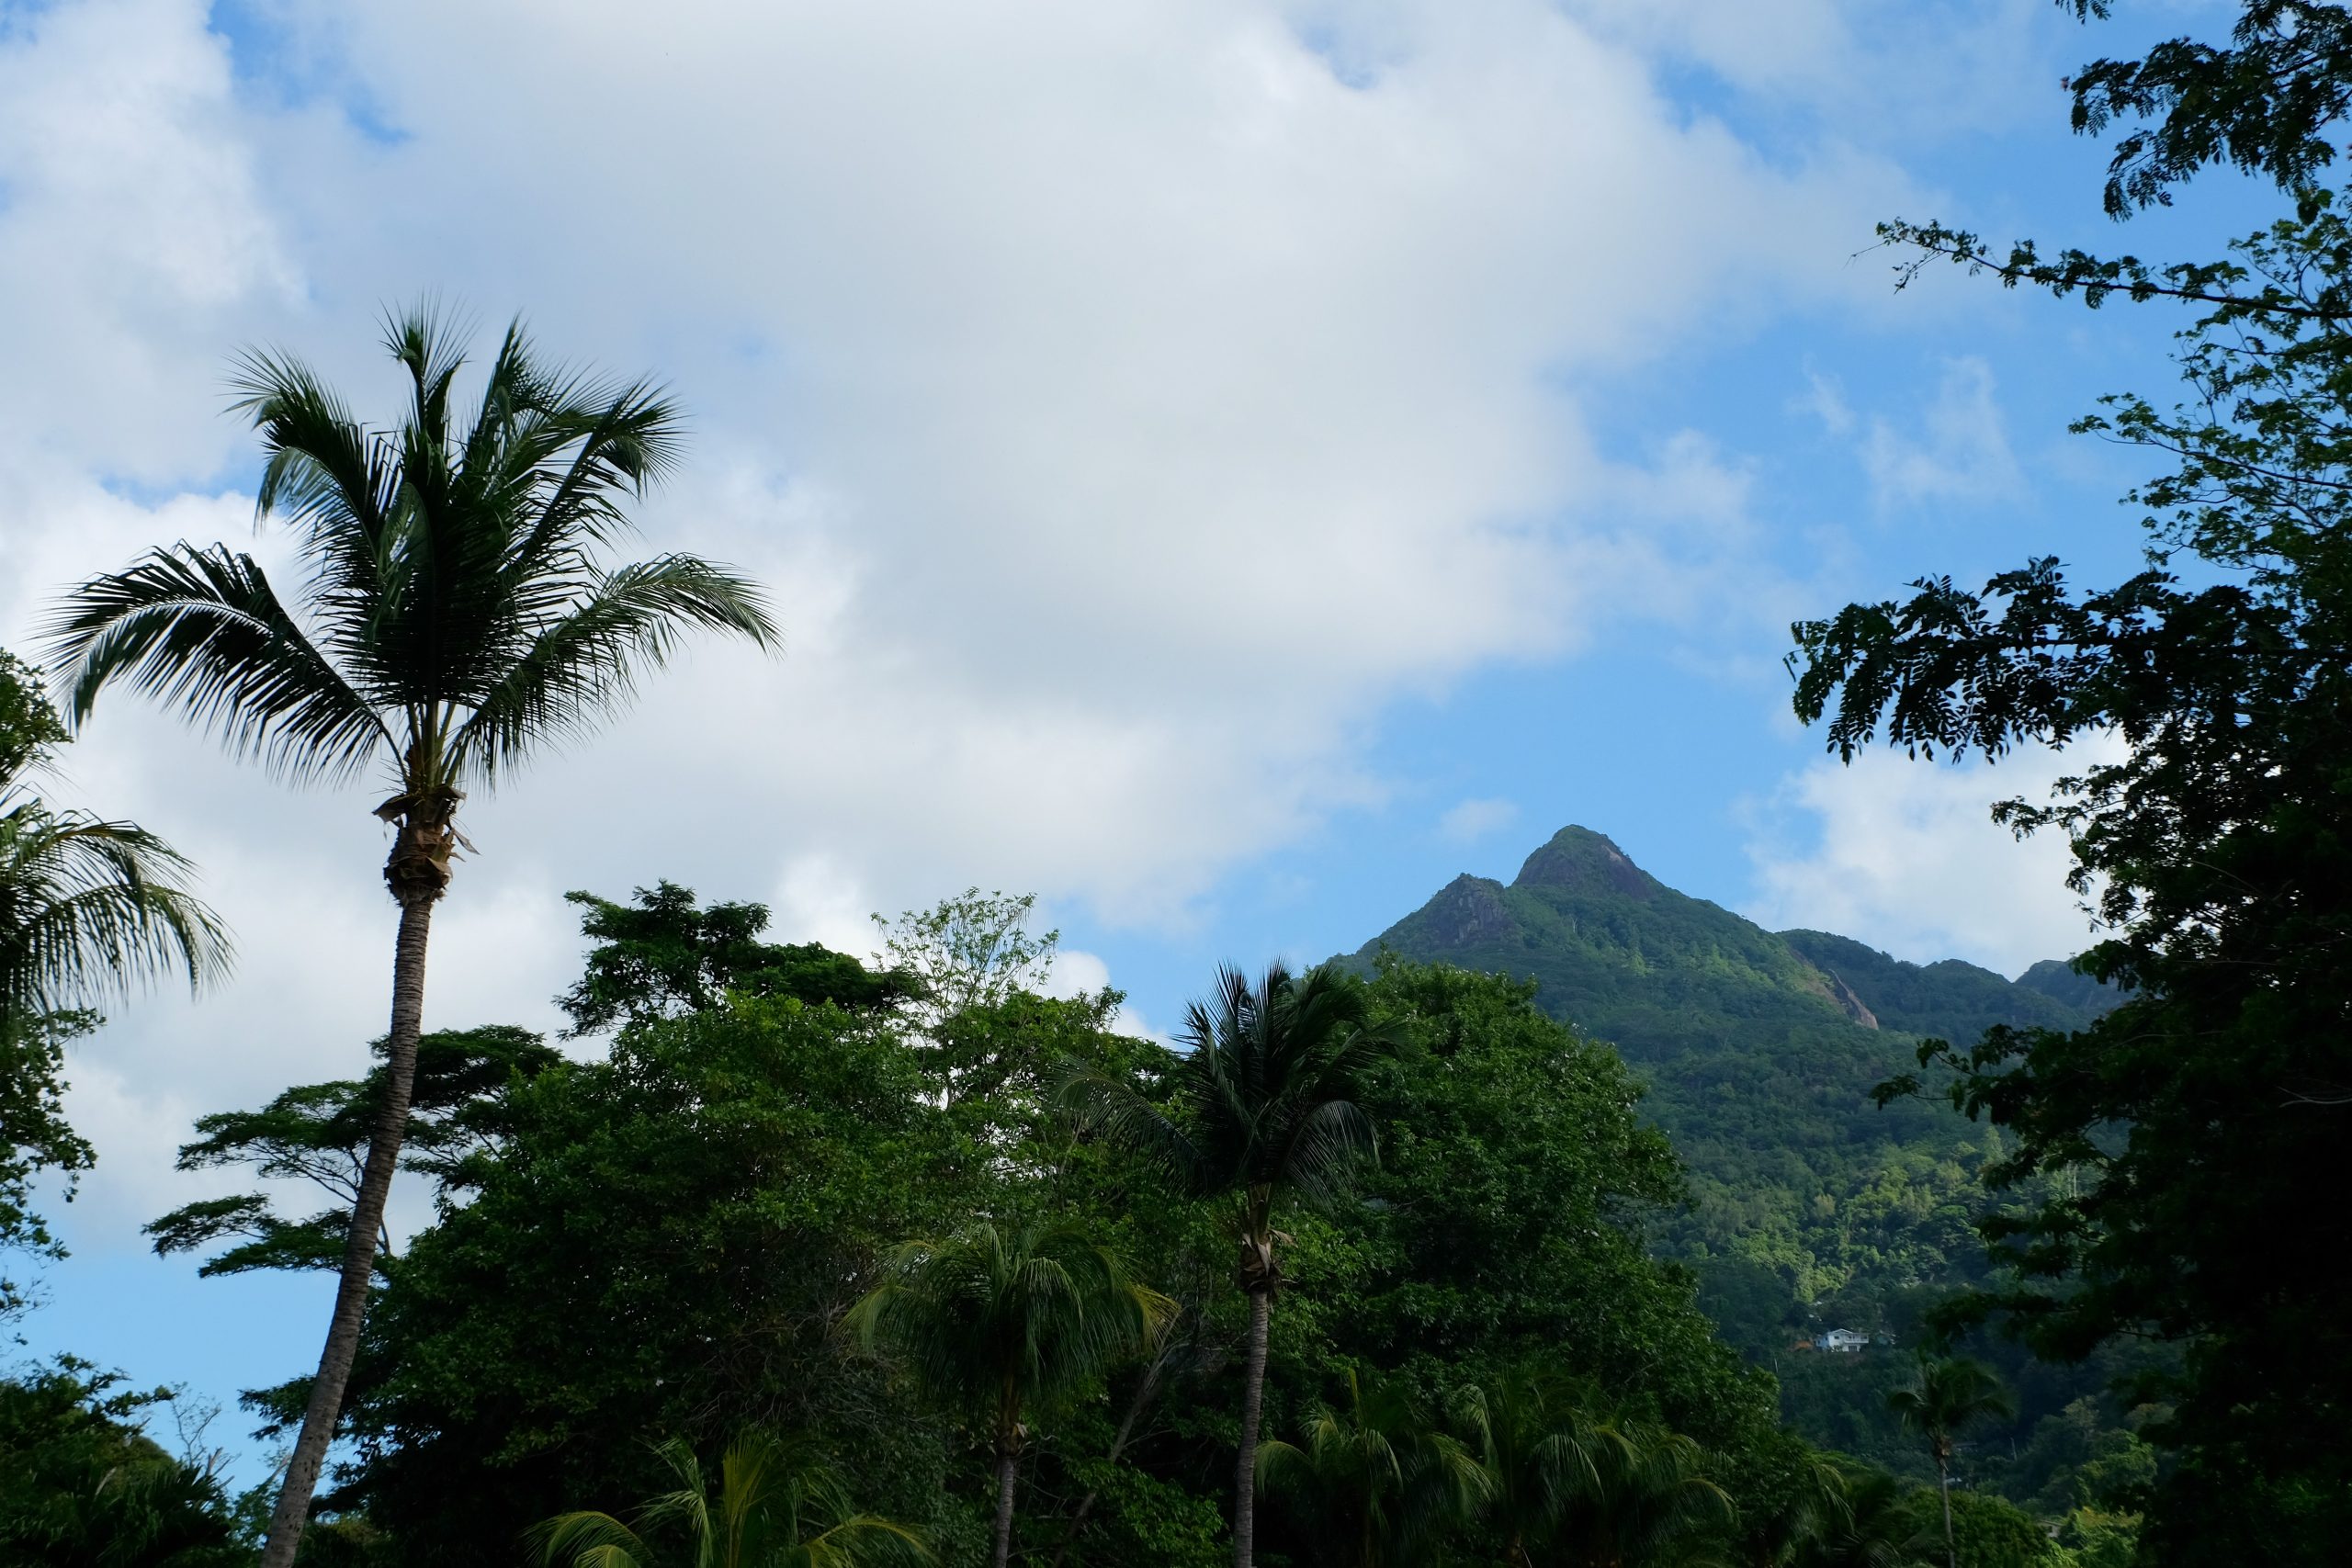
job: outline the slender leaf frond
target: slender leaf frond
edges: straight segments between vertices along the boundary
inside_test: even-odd
[[[760,593],[748,581],[693,557],[666,556],[599,577],[567,613],[540,630],[488,692],[451,740],[453,774],[491,783],[538,744],[581,735],[632,695],[642,670],[662,666],[675,649],[684,631],[695,627],[733,631],[766,647],[779,637]]]
[[[368,700],[321,653],[279,601],[259,565],[243,554],[183,546],[151,552],[124,571],[92,579],[74,591],[49,624],[47,640],[75,724],[85,722],[103,686],[120,680],[179,712],[199,729],[219,736],[235,754],[254,756],[290,779],[340,780],[385,751],[391,736]]]
[[[232,949],[219,919],[192,893],[190,864],[153,834],[128,823],[104,821],[75,812],[53,812],[29,797],[0,791],[0,1011],[38,1014],[108,1000],[171,974],[184,975],[194,989],[217,980],[229,969]]]

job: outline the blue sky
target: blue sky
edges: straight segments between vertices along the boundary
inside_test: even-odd
[[[922,906],[970,884],[1038,892],[1064,935],[1066,979],[1120,986],[1146,1028],[1164,1025],[1217,963],[1352,950],[1464,869],[1501,877],[1563,823],[1600,828],[1665,881],[1772,923],[1825,925],[1917,960],[1959,954],[2012,971],[2080,941],[2053,846],[2008,846],[1983,807],[2051,770],[1833,769],[1787,713],[1786,624],[1936,570],[1971,580],[2052,551],[2098,579],[2135,566],[2131,455],[2064,434],[2102,391],[2165,387],[2164,311],[2060,304],[1938,273],[1897,298],[1870,224],[1896,214],[2158,255],[2200,254],[2260,215],[2257,196],[2220,177],[2120,230],[2098,215],[2103,152],[2065,133],[2064,71],[2216,8],[2150,5],[2088,36],[2041,0],[1890,6],[1861,0],[1496,0],[1008,6],[985,28],[954,6],[679,7],[488,11],[420,3],[398,25],[336,7],[93,0],[0,9],[0,334],[17,366],[0,399],[0,640],[21,648],[53,587],[173,537],[250,539],[250,448],[217,409],[225,356],[256,340],[311,354],[362,403],[390,395],[368,333],[379,306],[436,288],[493,321],[519,308],[562,350],[667,377],[696,414],[695,463],[645,514],[650,542],[737,559],[775,584],[792,644],[781,664],[700,654],[624,726],[472,810],[477,842],[440,926],[431,1022],[548,1021],[579,952],[560,893],[671,879],[775,906],[781,936],[858,943],[865,911]],[[130,1009],[76,1060],[74,1113],[101,1147],[26,1338],[220,1400],[305,1367],[325,1299],[318,1281],[203,1280],[140,1249],[139,1221],[210,1188],[168,1169],[191,1117],[350,1068],[380,1014],[390,925],[363,801],[286,794],[127,704],[98,716],[63,787],[164,831],[202,862],[244,945],[243,978],[219,997]]]

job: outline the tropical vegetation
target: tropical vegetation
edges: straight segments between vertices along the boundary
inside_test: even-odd
[[[2352,836],[2352,218],[2324,183],[2352,108],[2352,8],[2309,0],[2243,0],[2227,40],[2167,39],[2072,79],[2077,128],[2116,130],[2110,210],[2169,200],[2214,164],[2276,185],[2283,210],[2222,258],[2159,265],[1891,222],[1903,281],[1940,262],[2085,301],[2184,309],[2179,403],[2119,394],[2080,427],[2148,455],[2143,570],[2087,590],[2047,557],[1967,588],[1939,574],[1792,627],[1795,712],[1843,759],[1888,744],[1927,758],[2083,748],[2049,798],[1998,804],[1999,821],[2064,837],[2103,940],[2011,977],[1958,964],[1908,964],[1833,932],[1767,931],[1658,883],[1599,832],[1564,829],[1508,883],[1464,876],[1357,952],[1312,966],[1219,967],[1169,1042],[1128,1028],[1116,990],[1061,992],[1032,898],[971,890],[882,925],[868,958],[769,935],[766,908],[657,879],[626,897],[571,891],[586,949],[559,1040],[495,1018],[424,1030],[427,937],[461,847],[461,802],[613,715],[695,633],[778,640],[758,587],[692,554],[612,564],[635,502],[678,461],[679,411],[654,388],[556,370],[516,325],[469,380],[467,333],[427,309],[386,323],[406,406],[368,425],[299,359],[258,351],[240,363],[235,404],[261,434],[260,521],[288,529],[303,581],[284,595],[251,553],[180,542],[68,591],[50,624],[47,675],[0,653],[0,1251],[41,1268],[63,1256],[37,1211],[95,1156],[66,1114],[73,1052],[151,983],[212,984],[231,952],[187,861],[150,830],[56,802],[54,758],[110,688],[129,687],[293,784],[381,783],[396,931],[390,1023],[361,1070],[199,1114],[175,1162],[223,1185],[149,1222],[152,1246],[209,1276],[331,1275],[334,1306],[317,1366],[242,1396],[278,1468],[240,1491],[195,1402],[65,1357],[0,1372],[0,1560],[114,1568],[856,1568],[863,1564],[1614,1568],[2110,1568],[2333,1562],[2352,1533],[2352,1343],[2337,1277],[2351,1236],[2332,1192],[2351,1071]],[[400,1171],[429,1211],[396,1226],[387,1199]],[[29,1310],[33,1279],[0,1281],[0,1316]]]

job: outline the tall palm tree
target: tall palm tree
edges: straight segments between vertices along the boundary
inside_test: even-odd
[[[695,557],[673,554],[610,568],[599,557],[628,526],[622,504],[675,462],[680,416],[648,383],[607,384],[543,364],[517,322],[506,331],[469,419],[454,412],[464,334],[424,308],[387,322],[386,346],[408,377],[408,407],[390,428],[366,427],[301,362],[276,353],[249,353],[235,378],[236,407],[251,416],[266,453],[256,513],[293,526],[307,580],[288,602],[250,555],[180,543],[74,589],[53,618],[51,649],[78,724],[110,683],[130,684],[290,782],[342,782],[374,768],[392,792],[374,810],[393,830],[383,876],[399,908],[386,1092],[378,1112],[326,1342],[263,1555],[263,1568],[288,1568],[303,1526],[359,1337],[379,1226],[405,1123],[421,1022],[430,914],[447,886],[465,789],[492,787],[543,744],[585,734],[630,695],[642,671],[662,664],[692,627],[735,633],[765,647],[778,637],[759,593],[746,580]]]
[[[882,1282],[853,1309],[847,1324],[869,1349],[894,1351],[929,1396],[988,1432],[997,1481],[993,1561],[1001,1568],[1009,1559],[1017,1471],[1029,1416],[1058,1409],[1077,1395],[1115,1358],[1147,1344],[1167,1322],[1175,1303],[1130,1277],[1121,1258],[1069,1226],[1028,1224],[1008,1230],[984,1222],[946,1241],[910,1241],[895,1249]]]
[[[688,1444],[673,1439],[656,1450],[680,1483],[677,1489],[649,1501],[629,1524],[600,1511],[575,1511],[547,1520],[526,1534],[543,1568],[646,1568],[677,1560],[653,1551],[645,1538],[683,1529],[692,1568],[877,1568],[884,1564],[933,1561],[919,1538],[904,1527],[873,1516],[854,1514],[838,1474],[806,1439],[782,1439],[756,1430],[739,1435],[722,1457],[716,1487]]]
[[[1171,1075],[1172,1102],[1165,1109],[1127,1083],[1081,1070],[1064,1080],[1061,1094],[1084,1120],[1152,1161],[1190,1198],[1231,1201],[1240,1285],[1249,1301],[1250,1323],[1235,1509],[1236,1568],[1253,1568],[1254,1493],[1271,1305],[1282,1280],[1272,1217],[1286,1198],[1324,1202],[1342,1190],[1358,1159],[1377,1153],[1372,1122],[1350,1098],[1356,1076],[1386,1044],[1369,1023],[1363,984],[1327,964],[1297,978],[1277,962],[1255,986],[1231,965],[1221,967],[1213,998],[1190,1003],[1179,1041],[1188,1048]]]
[[[1443,1531],[1469,1518],[1489,1492],[1488,1473],[1457,1439],[1439,1428],[1425,1407],[1394,1379],[1367,1377],[1350,1368],[1340,1404],[1317,1404],[1310,1412],[1300,1446],[1274,1439],[1259,1451],[1260,1478],[1270,1494],[1293,1495],[1307,1523],[1315,1560],[1340,1568],[1375,1568],[1423,1562]]]
[[[1635,1445],[1586,1389],[1543,1368],[1529,1368],[1497,1381],[1491,1387],[1472,1387],[1462,1396],[1460,1413],[1487,1476],[1487,1521],[1503,1543],[1506,1559],[1515,1568],[1528,1568],[1551,1558],[1553,1543],[1567,1529],[1573,1514],[1600,1506],[1608,1480],[1637,1463]]]
[[[1949,1568],[1957,1568],[1957,1555],[1951,1501],[1951,1465],[1960,1430],[1982,1418],[2008,1416],[2015,1409],[2008,1394],[1996,1378],[1979,1363],[1962,1359],[1932,1359],[1921,1357],[1917,1386],[1891,1391],[1887,1405],[1907,1427],[1916,1428],[1926,1438],[1939,1472]]]

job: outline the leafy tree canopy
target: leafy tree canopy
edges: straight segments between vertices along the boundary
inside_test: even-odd
[[[2218,260],[2162,268],[2070,253],[2048,265],[2023,245],[2001,265],[1970,237],[1897,227],[1895,238],[2057,291],[2177,298],[2203,307],[2178,340],[2185,394],[2174,408],[2120,395],[2077,428],[2149,454],[2158,475],[2126,497],[2143,513],[2148,569],[2111,587],[2077,588],[2055,557],[2031,560],[1975,588],[1922,577],[1906,599],[1859,605],[1796,628],[1797,706],[1846,757],[1882,739],[1919,754],[2003,753],[2024,743],[2086,749],[2086,761],[2043,802],[2007,801],[1995,814],[2019,832],[2063,831],[2075,850],[2074,882],[2111,933],[2078,966],[2133,995],[2086,1029],[1995,1030],[1972,1047],[1923,1047],[1922,1065],[1951,1072],[1952,1102],[2016,1136],[1984,1178],[2018,1205],[1985,1226],[2009,1278],[1973,1296],[1948,1324],[2000,1315],[2044,1356],[2076,1359],[2125,1337],[2178,1346],[2178,1362],[2143,1376],[2133,1394],[2170,1407],[2143,1429],[2175,1461],[2149,1485],[2148,1542],[2167,1562],[2321,1561],[2352,1526],[2352,1443],[2343,1439],[2352,1351],[2335,1280],[2352,1230],[2337,1206],[2306,1201],[2331,1184],[2352,1083],[2352,232],[2335,196],[2309,183],[2329,164],[2352,75],[2352,26],[2337,6],[2248,0],[2227,46],[2174,40],[2138,62],[2101,62],[2078,81],[2077,122],[2093,130],[2125,114],[2154,120],[2121,144],[2111,203],[2154,199],[2200,164],[2222,160],[2269,175],[2290,193],[2294,209]]]
[[[578,890],[565,896],[582,909],[582,930],[594,942],[582,978],[556,1000],[572,1020],[567,1036],[597,1034],[624,1025],[714,1007],[730,991],[857,1008],[881,1008],[908,998],[917,990],[913,979],[900,971],[871,972],[855,959],[814,943],[782,945],[759,941],[770,921],[763,904],[728,902],[697,908],[692,891],[663,880],[651,889],[636,889],[633,904],[620,904]]]
[[[364,1080],[340,1080],[288,1089],[257,1111],[210,1113],[197,1120],[198,1139],[181,1146],[175,1165],[184,1172],[243,1166],[265,1181],[304,1180],[325,1196],[330,1206],[302,1220],[287,1219],[266,1190],[207,1199],[182,1206],[143,1226],[159,1256],[195,1251],[225,1241],[234,1244],[204,1262],[198,1272],[209,1277],[264,1269],[334,1269],[340,1266],[353,1204],[357,1201],[368,1141],[385,1092],[387,1041],[379,1038],[371,1047],[379,1061]],[[512,1025],[434,1032],[421,1036],[402,1159],[404,1167],[433,1175],[445,1188],[461,1183],[469,1157],[493,1150],[502,1133],[503,1096],[511,1084],[537,1075],[562,1058],[536,1034]],[[382,1235],[379,1252],[390,1256],[390,1238]]]
[[[70,1359],[0,1380],[0,1561],[94,1568],[247,1568],[255,1542],[211,1463],[171,1455],[145,1434],[141,1415],[171,1399],[168,1391],[139,1392],[120,1389],[120,1379]]]

